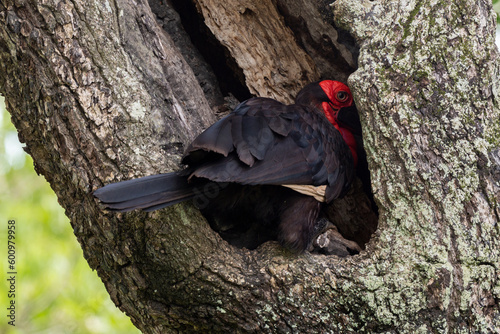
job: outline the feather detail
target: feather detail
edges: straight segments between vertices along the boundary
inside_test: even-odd
[[[326,185],[319,186],[303,185],[290,185],[284,184],[281,186],[289,188],[297,192],[308,196],[313,197],[319,202],[326,202],[325,194],[326,190]]]

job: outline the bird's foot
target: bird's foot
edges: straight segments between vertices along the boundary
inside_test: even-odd
[[[328,219],[324,218],[318,220],[314,228],[314,236],[311,244],[309,247],[309,251],[313,253],[317,253],[329,255],[336,255],[342,257],[358,254],[361,250],[361,248],[356,242],[344,238],[338,231],[337,227],[331,223]]]

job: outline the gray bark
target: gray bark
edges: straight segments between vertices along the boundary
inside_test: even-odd
[[[199,45],[189,42],[186,17],[178,16],[180,1],[172,1],[173,7],[159,1],[115,1],[1,0],[0,5],[0,90],[5,96],[8,109],[39,174],[44,175],[64,207],[89,264],[99,274],[116,305],[145,333],[186,332],[334,332],[357,333],[497,332],[500,327],[500,230],[500,147],[498,53],[494,44],[495,19],[489,1],[336,1],[333,16],[327,3],[286,0],[259,2],[227,1],[222,9],[217,1],[195,0],[189,18],[203,24],[204,38],[216,44],[228,59],[217,66],[205,59]],[[117,214],[103,211],[90,192],[109,182],[178,169],[179,159],[187,142],[216,119],[215,113],[228,110],[230,91],[219,82],[223,72],[252,93],[288,101],[306,82],[320,78],[344,79],[358,66],[349,79],[362,120],[374,191],[380,214],[378,230],[362,254],[346,258],[309,254],[292,256],[270,241],[254,251],[232,247],[215,233],[189,202],[148,214],[140,212]],[[352,33],[360,47],[359,54],[342,36],[336,25]],[[348,200],[346,207],[360,208]]]

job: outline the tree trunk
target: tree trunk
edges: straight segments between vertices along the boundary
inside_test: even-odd
[[[90,266],[99,274],[116,305],[145,333],[186,332],[232,332],[357,333],[498,332],[500,325],[500,204],[500,101],[498,53],[494,44],[495,17],[489,1],[372,1],[337,0],[332,9],[327,2],[307,2],[303,0],[243,1],[166,1],[2,0],[0,6],[0,86],[8,109],[38,173],[44,175],[64,207]],[[103,211],[90,193],[106,183],[178,169],[180,157],[188,142],[234,104],[234,100],[257,94],[288,102],[305,83],[322,78],[345,79],[357,68],[348,80],[361,115],[374,195],[379,211],[379,228],[363,253],[346,258],[305,253],[294,257],[271,241],[252,251],[235,248],[219,237],[191,204],[186,203],[148,214],[141,212],[119,214]]]

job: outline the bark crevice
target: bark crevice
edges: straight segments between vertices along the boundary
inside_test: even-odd
[[[498,53],[494,45],[494,19],[489,1],[462,1],[458,9],[454,2],[380,1],[336,0],[332,26],[326,1],[312,7],[302,0],[246,2],[230,1],[196,0],[196,8],[203,16],[204,22],[244,74],[244,84],[252,94],[274,97],[287,103],[308,81],[333,77],[340,67],[354,92],[362,121],[375,199],[380,211],[378,228],[360,255],[343,258],[313,254],[291,255],[270,241],[251,251],[235,248],[220,238],[191,204],[183,204],[153,213],[116,214],[103,212],[90,192],[105,183],[177,169],[182,147],[211,123],[225,96],[219,82],[223,76],[211,70],[193,50],[174,41],[189,35],[178,21],[167,29],[157,23],[161,8],[154,15],[146,1],[115,1],[112,6],[83,0],[38,2],[5,0],[0,3],[0,88],[21,138],[35,162],[37,172],[46,177],[64,207],[90,266],[96,269],[114,301],[144,333],[187,332],[330,332],[362,333],[395,332],[493,332],[500,327],[499,239],[500,193]],[[360,46],[357,62],[352,48],[343,44],[343,32],[337,26],[352,34]],[[355,201],[340,204],[332,216],[338,216]],[[360,227],[348,219],[345,224],[354,236]],[[337,48],[332,57],[324,50]],[[242,14],[248,9],[257,15]]]
[[[227,49],[219,42],[208,28],[203,22],[203,18],[196,8],[195,4],[190,1],[173,1],[170,3],[163,1],[150,0],[149,2],[154,13],[164,29],[173,37],[175,42],[192,68],[194,69],[201,86],[216,86],[219,94],[226,97],[232,94],[237,100],[242,101],[252,97],[245,84],[245,80],[243,72],[232,57]],[[209,94],[205,88],[205,95]],[[211,74],[208,77],[207,72]]]

